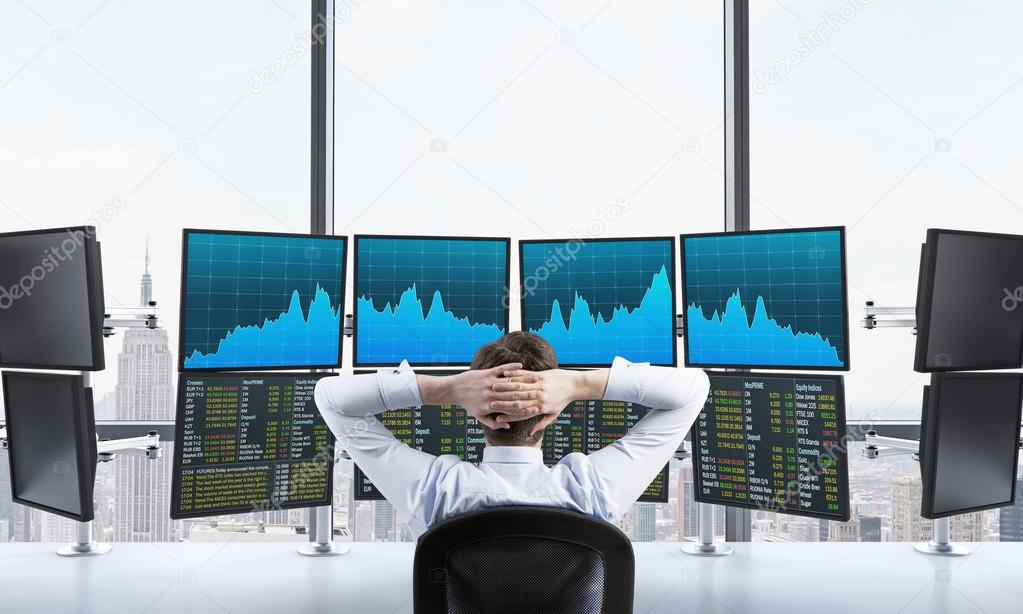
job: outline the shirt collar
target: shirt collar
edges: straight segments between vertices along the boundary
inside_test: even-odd
[[[543,464],[543,456],[540,448],[528,446],[494,446],[486,445],[483,451],[483,463],[507,463],[530,464]]]

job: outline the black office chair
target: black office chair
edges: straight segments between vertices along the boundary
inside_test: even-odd
[[[615,525],[576,512],[557,508],[517,506],[491,509],[459,516],[434,527],[420,537],[416,549],[413,573],[414,613],[421,614],[629,614],[633,611],[634,579],[634,554],[630,540]]]

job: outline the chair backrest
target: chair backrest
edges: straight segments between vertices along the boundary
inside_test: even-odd
[[[555,508],[517,506],[489,509],[453,518],[434,527],[420,537],[416,549],[413,574],[414,614],[554,614],[631,614],[633,607],[634,581],[634,554],[630,540],[614,525],[577,512]]]

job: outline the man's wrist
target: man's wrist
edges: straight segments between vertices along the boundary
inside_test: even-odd
[[[451,377],[417,374],[416,377],[422,401],[425,405],[439,405],[446,404]]]
[[[593,400],[602,399],[605,393],[608,376],[608,369],[596,369],[594,370],[576,371],[576,382],[577,398],[581,400]]]

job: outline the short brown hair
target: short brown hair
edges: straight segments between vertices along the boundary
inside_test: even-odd
[[[471,369],[487,369],[514,362],[522,363],[525,370],[539,371],[557,368],[558,363],[554,349],[542,338],[526,331],[516,331],[507,334],[495,341],[481,347],[476,353],[471,362]],[[536,445],[543,435],[542,431],[530,435],[532,430],[542,417],[535,416],[524,420],[510,423],[510,428],[495,430],[481,424],[487,440],[495,445],[528,446]]]

